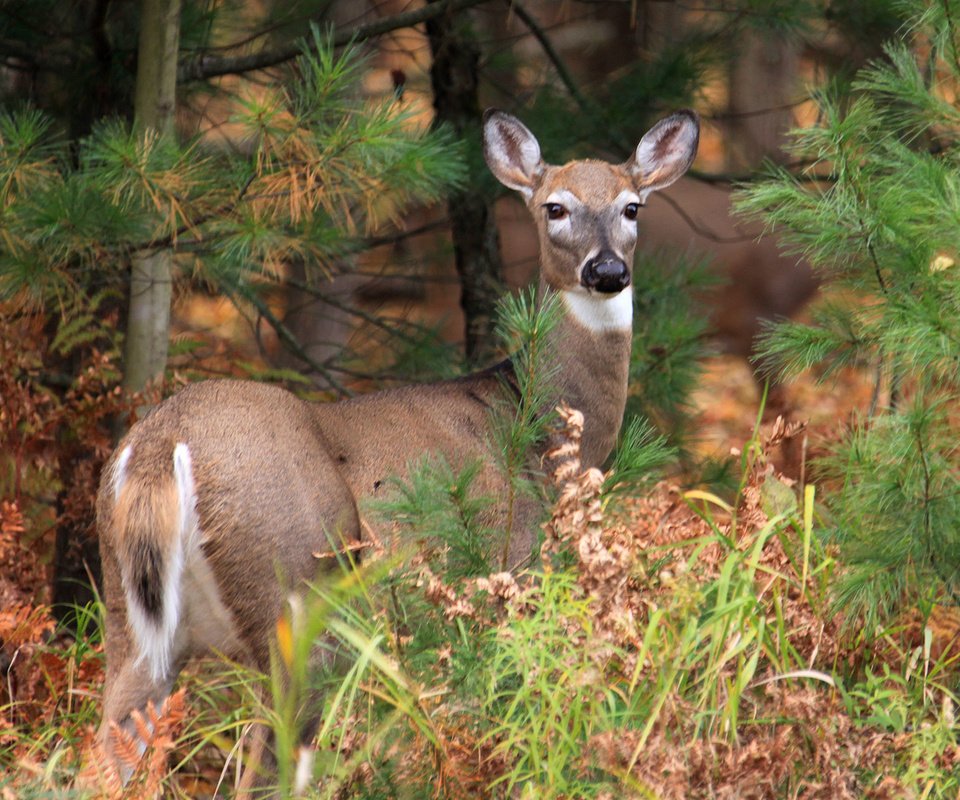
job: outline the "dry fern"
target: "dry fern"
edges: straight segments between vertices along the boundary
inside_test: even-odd
[[[181,689],[165,699],[159,710],[149,701],[144,711],[135,710],[131,715],[134,733],[111,721],[108,746],[99,738],[89,744],[89,756],[77,779],[78,787],[97,791],[97,796],[111,800],[154,800],[163,796],[168,773],[167,762],[181,732],[186,715],[185,690]],[[124,783],[122,775],[127,772],[131,773],[129,779]]]
[[[603,513],[601,492],[605,476],[599,469],[591,469],[581,472],[580,447],[584,421],[582,413],[563,404],[557,410],[564,427],[556,435],[557,444],[544,457],[554,466],[553,477],[560,491],[550,519],[544,526],[546,536],[542,551],[545,567],[549,567],[550,557],[563,549],[571,549],[578,558],[578,582],[587,597],[593,600],[594,634],[619,642],[632,639],[636,626],[636,598],[630,590],[630,580],[636,569],[636,558],[639,548],[634,531],[630,528],[606,525]]]

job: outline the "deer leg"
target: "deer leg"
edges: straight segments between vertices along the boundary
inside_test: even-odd
[[[182,658],[173,658],[169,674],[159,677],[152,676],[148,667],[139,657],[129,627],[116,559],[110,548],[102,547],[101,552],[104,569],[104,593],[108,601],[105,622],[105,647],[107,671],[103,699],[103,718],[98,735],[103,751],[111,760],[123,782],[127,783],[137,764],[129,758],[121,758],[117,747],[119,743],[113,727],[114,723],[136,741],[137,756],[142,755],[148,743],[141,736],[132,715],[136,711],[143,715],[149,729],[146,707],[150,701],[157,710],[169,694],[182,663]]]
[[[251,730],[241,777],[237,789],[237,797],[249,800],[276,796],[276,781],[278,776],[275,732],[268,724],[256,723]],[[305,795],[313,783],[313,769],[315,756],[316,738],[322,719],[324,693],[322,689],[307,686],[302,689],[303,694],[297,704],[301,710],[297,717],[297,752],[290,754],[294,759],[290,789],[294,796]],[[322,643],[314,647],[310,656],[309,674],[338,667],[339,660],[332,638],[325,636]],[[282,667],[273,667],[280,669],[281,694],[290,691],[290,677]],[[261,703],[265,701],[261,689]]]
[[[250,731],[241,776],[237,786],[236,797],[248,800],[274,797],[277,793],[276,783],[278,775],[275,732],[269,724],[255,722]],[[315,739],[320,723],[319,711],[323,692],[309,691],[306,706],[313,712],[299,726],[297,749],[293,784],[290,788],[295,796],[301,796],[312,783]]]
[[[114,726],[131,737],[135,745],[137,758],[143,754],[149,742],[145,740],[134,719],[134,712],[139,712],[147,729],[152,733],[151,726],[146,710],[150,701],[157,710],[171,691],[176,672],[159,680],[154,679],[145,665],[128,656],[107,681],[104,692],[104,715],[99,734],[100,740],[104,751],[112,761],[122,781],[126,783],[136,769],[136,762],[129,750],[119,738]]]
[[[254,723],[249,734],[249,742],[235,796],[244,800],[255,798],[264,798],[276,793],[276,787],[270,787],[270,781],[275,781],[276,771],[276,762],[271,745],[273,733],[269,725],[262,723]]]

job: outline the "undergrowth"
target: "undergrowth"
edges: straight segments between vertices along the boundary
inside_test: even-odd
[[[134,780],[122,791],[109,774],[90,772],[102,664],[97,607],[79,611],[80,634],[69,638],[38,619],[20,622],[35,632],[14,651],[35,686],[22,679],[3,709],[0,792],[8,796],[88,796],[75,783],[81,768],[94,796],[151,797],[231,793],[257,721],[276,732],[281,794],[331,798],[436,797],[662,797],[954,797],[959,788],[954,728],[955,656],[943,641],[944,619],[921,620],[921,646],[909,647],[892,633],[881,650],[858,651],[831,610],[829,590],[837,564],[818,544],[815,490],[798,493],[766,463],[765,452],[796,431],[782,424],[745,444],[741,457],[742,482],[734,502],[660,482],[642,497],[604,493],[614,478],[578,466],[579,413],[564,408],[556,502],[545,528],[541,566],[521,575],[465,569],[454,579],[435,570],[435,552],[422,549],[375,560],[318,585],[279,627],[273,680],[231,665],[193,669],[163,709],[153,709],[151,744]],[[324,710],[308,780],[298,770],[301,709],[321,689]],[[337,656],[317,673],[310,654],[318,640]],[[8,615],[1,617],[5,645],[14,641]]]
[[[427,463],[396,496],[393,523],[418,530],[417,547],[371,559],[315,586],[277,627],[275,667],[270,677],[214,661],[190,669],[165,707],[146,711],[152,731],[144,758],[123,742],[133,777],[124,789],[94,742],[103,676],[99,605],[76,608],[69,625],[56,625],[44,593],[43,548],[28,548],[22,538],[27,490],[0,505],[0,563],[3,567],[0,637],[6,667],[0,718],[0,797],[194,797],[233,794],[260,724],[275,732],[280,794],[333,798],[446,797],[663,797],[954,797],[959,789],[954,725],[957,622],[949,607],[922,607],[867,647],[834,610],[835,554],[822,546],[816,491],[778,476],[764,455],[800,431],[782,423],[757,434],[740,450],[740,483],[733,498],[654,481],[655,469],[672,461],[671,449],[639,422],[627,429],[609,474],[579,468],[580,414],[562,408],[563,429],[549,436],[556,491],[537,566],[519,575],[498,571],[500,551],[469,488],[474,472]],[[9,428],[32,471],[20,472],[26,490],[44,474],[43,429]],[[308,768],[299,744],[308,703],[323,703]],[[318,641],[331,655],[319,672],[310,656]],[[32,408],[23,394],[7,396],[7,409]],[[69,395],[63,414],[86,402],[80,392]]]

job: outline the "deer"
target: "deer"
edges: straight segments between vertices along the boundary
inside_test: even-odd
[[[163,702],[188,659],[214,652],[268,671],[273,635],[290,593],[330,568],[318,555],[329,550],[332,538],[348,546],[363,539],[363,505],[386,490],[392,477],[406,475],[412,460],[435,453],[457,465],[474,458],[486,462],[481,482],[493,497],[504,497],[504,479],[490,456],[492,419],[519,402],[510,360],[461,378],[395,388],[330,403],[310,403],[281,388],[251,381],[211,380],[188,384],[133,425],[104,467],[97,498],[97,522],[103,574],[106,669],[100,742],[110,758],[113,726],[137,735],[133,713]],[[520,193],[536,221],[540,245],[540,293],[555,292],[565,313],[549,334],[556,365],[556,398],[583,413],[582,468],[601,467],[616,443],[627,400],[633,305],[631,283],[638,217],[648,195],[677,181],[693,162],[699,141],[699,117],[685,109],[661,119],[645,134],[625,164],[580,159],[558,166],[544,162],[537,138],[515,117],[491,108],[483,117],[483,153],[491,172],[505,186]],[[537,541],[531,526],[510,545],[511,564],[522,564]]]

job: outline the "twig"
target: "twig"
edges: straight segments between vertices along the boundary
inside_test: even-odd
[[[705,172],[695,169],[691,169],[686,172],[688,177],[709,184],[747,184],[768,179],[762,172],[755,171],[746,173],[719,173]],[[811,173],[806,169],[817,162],[812,159],[800,159],[776,165],[790,172],[794,180],[803,183],[835,182],[836,176]]]
[[[868,237],[867,244],[867,249],[871,259],[879,286],[883,294],[887,295],[887,286],[882,274],[881,268],[879,262],[875,249]],[[862,228],[865,228],[865,224],[861,219],[860,223]]]
[[[396,244],[411,238],[438,230],[446,230],[449,225],[449,219],[441,219],[429,222],[414,228],[380,236],[362,238],[357,240],[345,250],[344,254],[365,251],[380,246]]]
[[[296,58],[303,52],[303,40],[298,40],[275,50],[263,51],[245,56],[223,57],[204,55],[187,60],[178,67],[178,83],[181,84],[231,74],[240,74],[276,66]],[[354,42],[361,42],[400,29],[414,26],[441,14],[464,11],[488,0],[443,0],[415,10],[398,14],[352,28],[336,32],[331,39],[331,44],[336,48]]]
[[[352,396],[353,393],[336,380],[328,368],[308,355],[294,335],[284,323],[276,317],[265,302],[249,289],[239,288],[238,293],[254,306],[258,312],[274,330],[282,343],[298,358],[319,374],[328,382],[330,386],[342,396]]]
[[[201,214],[182,225],[174,231],[163,236],[155,237],[147,241],[130,245],[125,249],[129,253],[134,253],[144,250],[160,249],[172,246],[180,236],[199,227],[210,220],[232,212],[244,199],[250,187],[258,176],[252,173],[240,188],[235,198],[210,211]]]
[[[875,415],[879,402],[885,360],[882,347],[878,352],[875,379],[868,411],[868,419],[872,419]]]
[[[287,277],[285,281],[286,285],[306,293],[316,300],[360,319],[377,327],[409,344],[418,344],[417,340],[405,333],[398,327],[394,327],[385,320],[347,303],[337,300],[306,282]],[[413,327],[420,329],[418,325]]]
[[[686,213],[678,201],[672,198],[667,192],[660,193],[659,198],[671,206],[684,221],[690,229],[699,235],[716,243],[721,244],[726,244],[741,243],[747,241],[755,241],[759,236],[752,234],[743,234],[735,236],[722,236],[700,225],[691,217]]]
[[[584,112],[596,112],[595,106],[583,95],[566,66],[564,62],[555,49],[546,33],[539,24],[520,3],[507,0],[508,5],[513,13],[522,21],[539,43],[544,52],[553,65],[560,79],[572,97]]]
[[[931,494],[931,477],[928,459],[924,445],[922,432],[917,428],[915,437],[923,472],[923,518],[924,544],[930,564],[934,572],[944,584],[944,588],[949,595],[954,605],[960,605],[960,597],[953,587],[953,576],[949,577],[942,572],[938,556],[934,549],[931,538],[932,532],[932,522],[930,508],[933,498]],[[956,569],[954,569],[954,577],[956,574]]]

